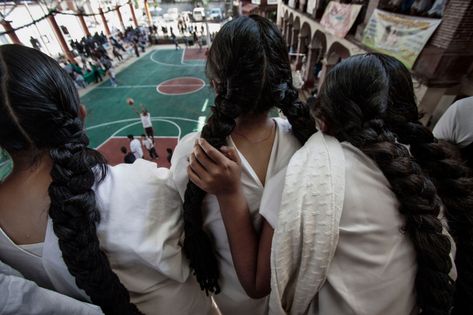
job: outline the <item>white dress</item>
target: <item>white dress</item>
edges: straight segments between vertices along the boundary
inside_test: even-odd
[[[261,221],[262,215],[273,227],[277,218],[277,207],[273,207],[273,198],[281,195],[286,167],[292,155],[300,146],[298,140],[292,135],[291,126],[285,119],[275,118],[277,133],[273,144],[264,187],[260,182],[256,174],[242,154],[238,152],[242,162],[242,171],[241,180],[244,194],[248,203],[254,226],[258,231],[261,227]],[[204,229],[213,236],[220,265],[220,279],[221,293],[213,296],[223,315],[235,315],[250,314],[255,315],[267,313],[267,298],[257,299],[252,299],[248,297],[239,281],[234,267],[228,240],[217,199],[214,195],[207,195],[203,202]],[[201,134],[193,133],[186,136],[180,141],[173,154],[171,171],[182,199],[188,182],[188,178],[186,170],[188,163],[187,159],[193,149],[195,141]],[[268,201],[265,208],[259,207],[262,199]],[[229,136],[228,141],[229,145],[234,145]]]
[[[101,247],[106,253],[112,268],[130,293],[131,299],[144,314],[198,314],[207,315],[213,311],[211,299],[204,294],[190,273],[188,263],[181,250],[181,239],[183,231],[182,218],[182,202],[170,178],[169,170],[165,168],[157,168],[156,164],[139,159],[133,164],[121,164],[110,168],[105,179],[95,187],[97,205],[100,210],[101,218],[97,231]],[[49,220],[42,250],[31,252],[14,244],[4,233],[0,233],[0,259],[22,273],[26,278],[36,281],[48,288],[83,301],[90,301],[88,296],[76,286],[74,278],[68,272],[60,251],[57,238],[53,231],[51,219]]]
[[[17,271],[0,261],[0,293],[0,315],[15,315],[19,314],[26,315],[60,315],[64,314],[79,315],[104,315],[98,306],[76,300],[65,295],[38,286],[35,282],[27,280]]]
[[[415,295],[416,255],[409,237],[400,231],[404,224],[404,218],[399,214],[397,197],[390,189],[389,183],[375,162],[349,143],[340,143],[334,138],[318,132],[311,137],[300,151],[294,155],[288,166],[278,225],[275,231],[271,256],[271,281],[270,314],[368,315],[408,315],[417,313]],[[456,279],[456,270],[452,267],[451,278]]]

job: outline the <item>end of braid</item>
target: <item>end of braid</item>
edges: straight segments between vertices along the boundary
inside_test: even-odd
[[[91,150],[86,147],[83,140],[85,135],[77,130],[77,121],[72,123],[69,130],[62,131],[62,133],[74,132],[76,136],[74,141],[50,149],[50,155],[53,161],[53,167],[51,171],[52,182],[49,188],[51,202],[49,214],[52,219],[54,231],[57,236],[64,261],[70,273],[75,277],[77,286],[84,290],[91,298],[92,302],[100,306],[105,314],[140,314],[136,306],[130,303],[129,293],[112,270],[106,256],[100,249],[100,244],[97,236],[96,225],[100,219],[100,214],[96,207],[95,196],[92,187],[97,178],[93,168],[97,166],[103,167],[103,160],[96,159],[97,155],[91,154]]]
[[[211,293],[217,294],[221,291],[218,283],[219,273],[219,267],[212,241],[205,231],[202,228],[202,219],[201,204],[206,193],[190,181],[186,186],[184,206],[184,227],[185,235],[183,247],[185,253],[190,262],[190,266],[201,288],[207,294]]]

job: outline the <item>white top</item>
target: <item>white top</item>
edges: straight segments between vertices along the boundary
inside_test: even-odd
[[[151,117],[149,112],[145,115],[142,113],[140,113],[141,123],[142,121],[143,128],[147,128],[152,127]]]
[[[101,310],[98,306],[78,301],[65,295],[38,286],[35,282],[27,280],[17,271],[0,261],[0,293],[0,314],[5,315],[15,315],[19,314],[26,315],[60,315],[64,314],[79,315],[99,315],[103,314]]]
[[[346,162],[345,169],[345,193],[342,213],[339,225],[339,241],[328,271],[326,280],[314,302],[315,314],[381,314],[385,315],[416,314],[415,279],[417,268],[415,251],[408,235],[400,232],[405,223],[404,217],[399,213],[399,203],[386,178],[375,162],[349,143],[341,143]]]
[[[375,163],[358,149],[347,143],[340,143],[332,137],[317,133],[295,154],[288,167],[278,224],[273,241],[271,264],[272,273],[271,314],[369,315],[378,314],[388,315],[417,314],[414,283],[417,268],[414,248],[407,235],[400,232],[405,219],[399,214],[397,197],[390,189],[389,183]],[[454,267],[451,276],[456,277]]]
[[[141,143],[138,139],[133,139],[130,143],[130,150],[134,155],[136,159],[140,159],[143,158],[143,152],[142,148]]]
[[[143,144],[147,150],[149,150],[153,148],[154,146],[153,142],[150,138],[146,137],[143,141],[142,139]]]
[[[248,203],[254,226],[258,231],[261,227],[261,221],[262,215],[274,227],[277,219],[277,207],[260,208],[261,200],[280,195],[278,191],[282,191],[283,182],[281,180],[284,176],[285,170],[291,156],[300,146],[299,142],[292,134],[289,123],[285,120],[275,117],[277,132],[273,145],[265,181],[266,186],[262,185],[255,172],[242,154],[238,152],[242,162],[242,170],[241,181],[244,194]],[[217,199],[214,195],[206,195],[203,204],[204,229],[212,235],[214,240],[220,265],[221,276],[219,282],[221,289],[221,293],[213,297],[224,315],[234,315],[248,314],[257,315],[266,313],[267,303],[267,298],[257,299],[252,299],[247,296],[239,281],[234,268],[225,227],[221,216]],[[188,180],[186,169],[188,163],[187,158],[193,150],[195,141],[201,134],[193,133],[184,137],[179,143],[175,149],[171,163],[171,171],[182,199],[184,199],[184,194]],[[234,145],[230,138],[228,138],[229,145]]]
[[[182,202],[171,180],[169,170],[165,168],[157,168],[156,164],[138,159],[134,164],[121,164],[110,168],[105,180],[95,187],[97,205],[100,210],[101,218],[97,231],[101,247],[106,252],[112,268],[130,293],[131,301],[136,304],[141,311],[147,314],[197,314],[208,315],[212,308],[211,300],[205,295],[189,272],[188,263],[181,250],[181,239],[183,231],[182,218]],[[34,276],[25,274],[40,258],[43,269],[34,271],[48,278],[54,290],[78,299],[89,301],[88,296],[76,286],[74,278],[70,275],[62,259],[57,238],[53,231],[51,219],[47,227],[42,258],[20,255],[21,249],[5,251],[5,244],[0,242],[0,259],[19,270],[28,278]]]
[[[433,131],[434,136],[439,139],[447,140],[456,144],[463,148],[469,145],[473,142],[473,97],[469,97],[457,101],[448,108],[437,123]]]

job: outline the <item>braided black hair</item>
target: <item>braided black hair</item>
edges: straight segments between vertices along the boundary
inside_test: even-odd
[[[280,108],[292,125],[293,134],[303,143],[316,131],[315,124],[306,105],[298,100],[298,94],[293,86],[289,60],[285,43],[277,27],[266,19],[256,15],[248,17],[240,17],[225,24],[216,36],[209,51],[206,69],[207,77],[216,84],[216,96],[213,111],[202,131],[201,136],[217,149],[226,144],[226,139],[236,126],[235,119],[241,115],[266,113],[273,107]],[[184,226],[185,232],[184,251],[202,289],[215,293],[219,292],[218,278],[219,274],[218,264],[210,237],[202,229],[202,217],[201,206],[205,193],[190,181],[186,188],[184,204]]]
[[[434,181],[438,193],[444,204],[450,232],[455,240],[457,249],[455,260],[458,276],[456,283],[453,314],[473,314],[473,181],[471,171],[459,158],[460,154],[453,148],[445,143],[437,141],[430,130],[419,122],[420,116],[416,104],[412,82],[409,72],[398,60],[381,55],[377,55],[386,70],[392,78],[389,90],[389,103],[386,117],[386,121],[395,134],[399,142],[410,145],[410,151],[424,171]]]
[[[410,238],[415,249],[418,268],[415,282],[417,303],[422,314],[449,314],[453,303],[454,281],[448,276],[452,266],[450,257],[451,245],[449,238],[443,232],[443,226],[438,217],[442,206],[436,187],[430,178],[425,175],[420,165],[411,155],[407,147],[397,142],[395,134],[385,119],[390,99],[395,96],[389,94],[389,87],[395,79],[385,68],[376,54],[351,56],[332,69],[322,87],[314,114],[327,125],[327,132],[341,141],[349,142],[375,161],[387,179],[400,204],[399,211],[405,218],[405,231]]]
[[[55,61],[37,50],[18,45],[2,45],[0,49],[0,75],[1,79],[0,122],[0,146],[10,152],[26,152],[36,157],[48,152],[53,164],[51,174],[52,182],[49,187],[50,206],[49,213],[53,223],[53,229],[59,240],[59,246],[65,263],[69,271],[75,278],[77,286],[85,291],[94,303],[100,306],[105,314],[140,314],[136,306],[130,303],[129,293],[112,270],[105,254],[101,251],[96,231],[96,225],[100,219],[92,186],[106,177],[106,161],[97,151],[87,148],[88,142],[82,121],[79,117],[80,103],[74,83]]]

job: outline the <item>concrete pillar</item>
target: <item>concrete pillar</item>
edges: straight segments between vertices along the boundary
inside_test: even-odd
[[[447,90],[447,88],[435,88],[429,87],[422,98],[419,102],[419,111],[425,115],[420,120],[424,125],[428,124],[440,101],[443,96]]]
[[[314,48],[310,45],[309,45],[307,54],[306,69],[305,73],[303,78],[306,83],[306,86],[311,87],[313,86],[317,78],[314,77],[313,70],[315,65],[318,60],[319,48]]]
[[[86,23],[85,20],[84,16],[82,15],[80,15],[84,13],[84,11],[82,10],[78,12],[78,18],[82,28],[86,36],[87,36],[91,35]]]
[[[294,29],[292,30],[291,43],[290,47],[291,46],[293,51],[296,52],[297,52],[297,49],[299,41],[299,29]]]
[[[138,27],[138,23],[136,17],[135,12],[132,1],[131,1],[128,3],[129,5],[132,17],[135,27]]]
[[[8,31],[8,35],[13,44],[22,44],[12,27],[9,21],[5,20],[1,20],[0,23],[4,28],[7,33]]]
[[[123,20],[120,10],[120,6],[117,5],[115,9],[119,19],[119,21],[123,30],[125,30],[125,26]]]
[[[151,14],[149,8],[149,4],[147,0],[144,0],[144,6],[148,22],[149,26],[150,25],[154,24],[152,23],[152,19]]]
[[[48,18],[47,18],[55,34],[62,49],[64,53],[66,58],[70,61],[75,61],[73,54],[71,53],[63,36],[55,19],[55,15],[49,15]]]
[[[99,8],[99,12],[102,20],[102,22],[104,25],[105,32],[107,36],[110,36],[111,34],[110,30],[108,26],[108,24],[106,20],[105,15],[102,9],[103,8]]]
[[[322,68],[320,74],[319,83],[318,81],[318,86],[319,90],[323,83],[327,74],[335,65],[331,65],[327,64],[327,62],[325,58],[322,62]]]
[[[305,43],[307,38],[307,36],[302,36],[300,33],[298,36],[298,40],[297,51],[298,55],[296,57],[296,69],[299,70],[301,69],[303,56],[299,54],[303,54],[307,52],[307,48]]]
[[[289,49],[291,44],[292,38],[292,23],[288,23],[287,25],[286,36],[286,43],[288,47]]]

